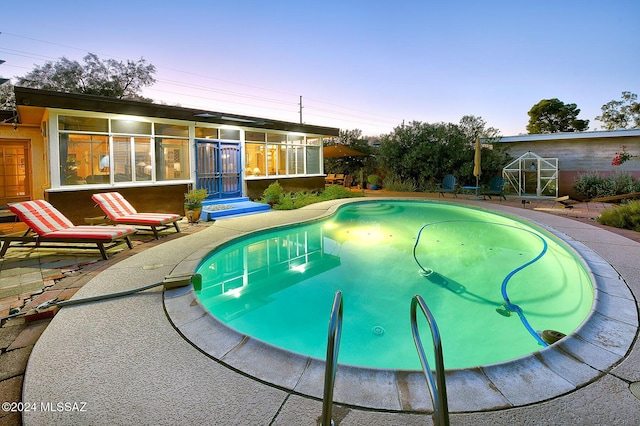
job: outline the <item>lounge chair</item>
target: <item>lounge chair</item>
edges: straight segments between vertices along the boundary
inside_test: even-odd
[[[151,228],[155,238],[159,238],[158,231],[170,228],[172,226],[175,228],[176,232],[180,232],[178,221],[182,218],[179,214],[163,213],[138,213],[134,207],[118,192],[109,192],[107,193],[99,193],[92,195],[92,198],[105,213],[108,218],[114,223],[119,224],[131,225],[139,227],[147,227]]]
[[[119,226],[76,226],[65,216],[48,202],[43,200],[35,200],[9,204],[8,209],[30,228],[21,236],[11,235],[0,236],[0,240],[3,244],[0,250],[0,257],[4,257],[12,243],[20,243],[20,247],[65,248],[86,249],[91,247],[76,245],[80,243],[89,243],[96,244],[104,260],[108,259],[107,250],[123,242],[131,249],[132,245],[129,236],[135,233],[135,228]],[[54,245],[47,243],[60,243]]]
[[[444,177],[442,184],[438,184],[439,196],[444,196],[445,193],[452,193],[455,198],[457,198],[456,190],[455,186],[456,182],[456,178],[453,175],[449,174]]]
[[[484,188],[482,194],[484,199],[487,195],[490,200],[492,195],[500,196],[500,202],[503,198],[506,202],[506,197],[504,194],[504,186],[505,182],[503,177],[499,176],[494,176],[490,181],[489,188]]]

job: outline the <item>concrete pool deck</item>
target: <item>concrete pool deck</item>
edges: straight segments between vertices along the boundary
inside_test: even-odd
[[[129,297],[63,308],[43,333],[31,353],[23,387],[23,402],[78,403],[83,410],[40,410],[23,412],[24,424],[200,424],[317,424],[323,406],[320,400],[302,395],[315,394],[323,379],[311,361],[302,363],[307,375],[298,372],[300,359],[273,360],[268,353],[251,350],[256,344],[249,339],[233,343],[233,333],[213,339],[197,332],[196,321],[212,322],[209,318],[176,308],[176,301],[192,303],[184,288],[165,293],[155,289]],[[637,346],[640,243],[585,223],[534,210],[469,199],[455,201],[524,217],[567,236],[579,252],[597,254],[588,260],[598,282],[596,322],[560,344],[563,350],[534,359],[545,368],[496,368],[470,373],[462,380],[447,381],[451,424],[640,424],[640,401],[629,392],[629,383],[640,381],[640,350]],[[163,243],[116,263],[96,276],[76,293],[76,297],[86,297],[134,288],[161,280],[170,273],[192,272],[201,258],[214,246],[252,230],[317,218],[341,202],[320,203],[297,211],[269,213],[221,220],[197,233]],[[420,378],[409,378],[404,382],[405,400],[395,396],[401,386],[385,377],[376,377],[382,388],[390,387],[392,392],[364,394],[361,389],[352,396],[350,390],[359,388],[354,382],[337,384],[335,399],[349,401],[349,405],[334,405],[335,424],[423,424],[431,422],[429,396],[409,389],[420,389]],[[201,339],[197,349],[180,335],[174,326],[192,332],[191,341]],[[258,380],[251,377],[257,365],[269,366],[263,371],[272,375]],[[489,392],[474,392],[476,380],[489,381]],[[355,407],[357,398],[368,403],[361,409]],[[288,383],[269,384],[286,376]],[[377,400],[398,404],[398,410]]]

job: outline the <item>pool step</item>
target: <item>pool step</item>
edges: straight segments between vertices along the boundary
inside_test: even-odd
[[[250,201],[248,197],[212,200],[207,200],[203,201],[203,208],[199,220],[210,221],[218,219],[258,213],[270,210],[270,206],[266,204],[258,203]]]

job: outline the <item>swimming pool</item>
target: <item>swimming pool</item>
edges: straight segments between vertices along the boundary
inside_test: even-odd
[[[342,290],[344,299],[344,322],[339,363],[386,369],[420,369],[420,364],[413,343],[409,322],[409,308],[412,295],[422,295],[435,317],[441,332],[447,370],[495,363],[520,357],[542,348],[536,334],[543,330],[556,330],[569,334],[584,321],[593,304],[593,285],[581,260],[557,238],[520,220],[484,210],[435,202],[396,201],[350,203],[325,220],[257,233],[221,246],[206,257],[197,270],[203,277],[202,290],[196,292],[200,302],[216,317],[238,331],[287,350],[319,358],[325,356],[328,315],[335,291]]]

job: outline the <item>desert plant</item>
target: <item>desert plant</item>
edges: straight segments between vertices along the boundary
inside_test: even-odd
[[[636,200],[614,207],[606,209],[602,212],[598,220],[599,223],[606,225],[624,229],[629,229],[640,232],[640,201]]]
[[[413,192],[417,191],[417,186],[414,181],[410,179],[402,181],[397,175],[392,175],[385,178],[383,184],[385,189],[389,191],[404,192]]]

